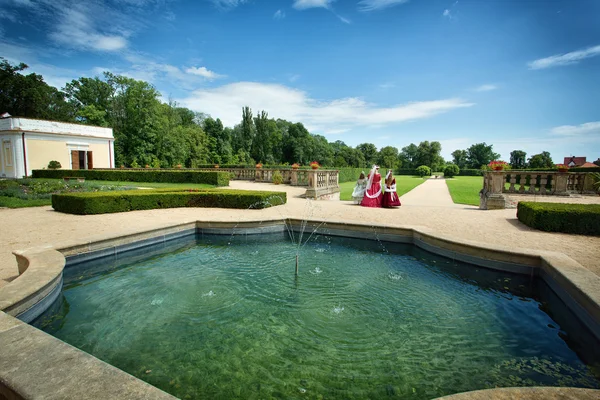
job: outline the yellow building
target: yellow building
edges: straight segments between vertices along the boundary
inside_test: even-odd
[[[31,176],[31,170],[47,168],[49,162],[54,160],[60,162],[62,169],[114,168],[114,140],[112,128],[107,128],[78,124],[14,117],[0,118],[0,143],[2,147],[0,153],[0,177],[19,178]]]

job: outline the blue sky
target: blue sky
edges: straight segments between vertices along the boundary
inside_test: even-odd
[[[172,99],[189,108],[220,118],[230,127],[241,120],[241,106],[248,105],[255,111],[266,110],[271,117],[303,122],[311,132],[325,135],[330,141],[341,140],[352,146],[365,142],[401,147],[426,140],[441,141],[445,158],[450,159],[450,152],[486,141],[508,161],[510,150],[523,149],[530,155],[549,150],[557,163],[568,155],[586,156],[590,162],[600,157],[600,0],[287,0],[119,0],[0,0],[0,55],[13,62],[25,62],[51,84],[60,88],[73,78],[98,75],[107,70],[151,82],[161,92],[164,100]]]

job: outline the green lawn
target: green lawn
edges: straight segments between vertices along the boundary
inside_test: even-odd
[[[458,204],[479,205],[479,192],[483,187],[483,176],[458,176],[451,179],[447,179],[446,183],[450,192],[453,202]]]
[[[52,193],[81,192],[110,191],[118,190],[135,189],[139,187],[154,188],[191,189],[212,188],[214,185],[203,184],[140,182],[104,181],[86,181],[82,183],[72,181],[66,182],[60,179],[24,179],[20,180],[4,180],[0,181],[0,207],[16,208],[46,206],[51,205],[51,197]]]
[[[425,181],[421,177],[406,176],[396,176],[397,188],[397,194],[401,196],[407,193]],[[354,182],[350,182],[340,183],[340,200],[351,201],[352,199],[352,193],[356,184],[355,180]]]

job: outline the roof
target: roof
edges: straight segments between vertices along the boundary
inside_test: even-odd
[[[113,139],[113,132],[112,128],[99,127],[81,124],[42,120],[16,117],[9,117],[11,118],[0,119],[0,132],[28,132],[33,133],[78,136]]]
[[[587,168],[598,168],[599,166],[595,164],[589,162],[585,162],[584,164],[578,166],[578,167]]]

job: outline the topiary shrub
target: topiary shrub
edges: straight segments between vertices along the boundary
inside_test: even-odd
[[[193,189],[175,191],[171,189],[157,190],[143,190],[112,192],[96,192],[56,194],[52,195],[52,207],[57,211],[73,214],[84,215],[109,213],[166,208],[193,207],[203,207],[249,209],[260,209],[283,204],[287,201],[285,192],[253,191],[209,189]]]
[[[52,170],[59,169],[62,167],[62,166],[59,161],[53,160],[51,161],[50,161],[47,168]]]
[[[283,183],[283,177],[281,173],[278,170],[274,172],[272,176],[272,180],[273,184],[278,185],[282,183]]]
[[[451,178],[459,174],[460,173],[460,169],[457,165],[453,164],[450,164],[446,165],[443,171],[445,177]]]
[[[558,232],[588,235],[600,236],[600,205],[596,204],[572,204],[550,203],[524,202],[519,202],[517,208],[517,218],[526,225],[536,229],[551,232]]]
[[[418,167],[417,167],[415,171],[420,177],[431,176],[431,169],[427,166],[423,165]]]

